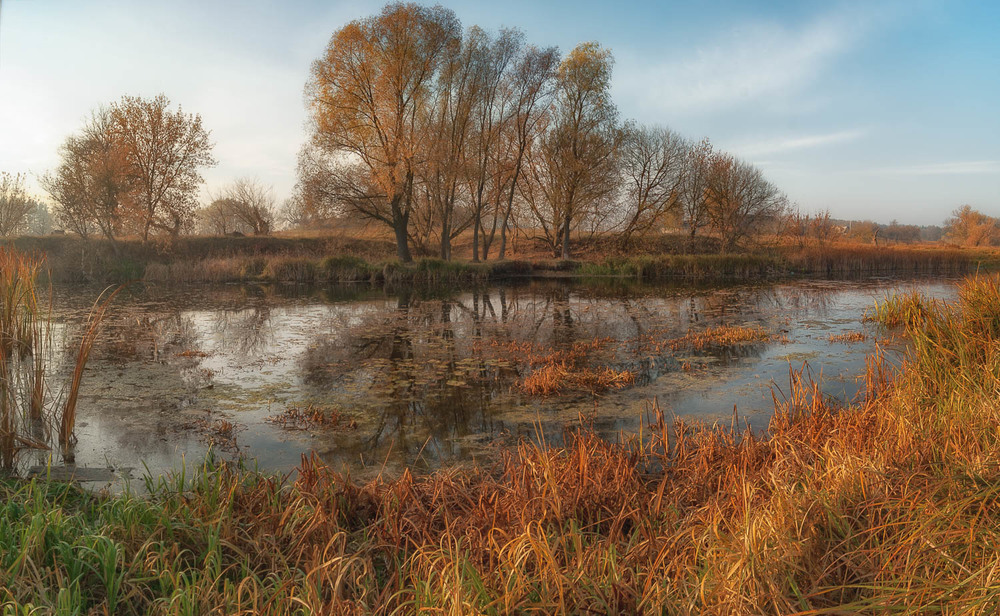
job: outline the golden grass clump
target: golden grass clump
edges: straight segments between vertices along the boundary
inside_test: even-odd
[[[317,405],[309,404],[303,407],[290,406],[280,413],[265,418],[266,421],[288,430],[307,430],[320,427],[347,429],[354,429],[358,426],[355,421],[346,418],[334,408],[327,408]]]
[[[862,332],[846,332],[841,334],[830,334],[828,340],[832,343],[858,343],[866,341],[868,337],[866,333]]]
[[[596,395],[612,389],[621,389],[635,383],[636,373],[628,370],[616,370],[610,367],[590,368],[572,368],[563,363],[548,363],[536,369],[518,384],[518,390],[530,396],[547,396],[562,393],[567,390],[579,390],[588,391]]]
[[[575,391],[584,391],[597,395],[612,389],[620,389],[634,384],[638,375],[635,371],[626,369],[621,370],[601,364],[601,359],[615,342],[612,338],[607,337],[577,342],[566,348],[558,349],[544,347],[528,342],[505,342],[492,341],[489,347],[497,357],[528,372],[527,376],[517,382],[516,387],[520,392],[530,396],[549,396]]]
[[[887,296],[881,301],[877,301],[873,307],[865,313],[865,320],[877,323],[888,328],[895,328],[905,326],[917,326],[922,323],[930,311],[938,308],[935,302],[926,298],[915,291],[904,294],[895,294]]]
[[[669,346],[675,350],[686,348],[701,350],[711,347],[731,346],[756,342],[760,343],[772,341],[775,337],[764,328],[751,326],[732,326],[722,325],[695,332],[690,332],[681,337],[669,341]]]

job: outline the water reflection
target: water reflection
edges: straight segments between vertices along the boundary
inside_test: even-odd
[[[459,290],[388,290],[349,286],[325,288],[229,286],[170,289],[147,287],[114,308],[94,355],[81,396],[80,464],[139,466],[140,459],[159,469],[174,465],[183,454],[194,460],[203,455],[211,439],[199,427],[222,417],[246,428],[237,435],[240,448],[269,468],[290,469],[304,452],[315,450],[330,462],[358,469],[442,464],[490,454],[493,449],[541,429],[549,439],[557,439],[563,427],[586,417],[606,436],[637,429],[645,404],[653,399],[674,414],[729,421],[735,403],[744,419],[763,427],[771,409],[770,382],[786,382],[789,367],[807,362],[823,379],[824,393],[844,399],[853,397],[869,344],[830,343],[829,335],[862,330],[861,315],[874,299],[901,285],[944,297],[953,291],[949,281],[816,282],[703,288],[614,284],[588,286],[549,282]],[[575,345],[603,340],[582,364],[635,372],[636,385],[596,397],[585,390],[549,398],[533,398],[519,393],[518,384],[536,368],[524,356],[575,349]],[[761,328],[776,336],[771,342],[676,349],[662,342],[721,325]],[[293,405],[328,408],[351,420],[338,425],[291,432],[265,420]],[[85,288],[57,288],[56,303],[63,339],[73,338],[92,299]]]

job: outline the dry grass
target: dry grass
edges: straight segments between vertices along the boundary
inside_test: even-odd
[[[669,421],[653,407],[639,437],[609,443],[582,429],[568,433],[561,447],[525,442],[491,468],[456,469],[358,484],[306,457],[294,483],[227,465],[207,467],[194,474],[148,482],[150,498],[98,496],[43,482],[0,485],[0,600],[23,612],[295,614],[526,614],[995,614],[1000,608],[1000,417],[1000,279],[981,277],[965,282],[954,305],[929,304],[924,320],[906,325],[912,345],[900,372],[893,372],[878,352],[869,357],[861,400],[849,407],[835,406],[800,373],[792,372],[785,390],[775,393],[775,412],[767,433]]]
[[[701,331],[690,332],[679,338],[670,340],[666,343],[674,350],[687,348],[698,350],[715,347],[731,346],[754,343],[763,343],[781,339],[761,327],[745,326],[724,326],[711,327]]]
[[[670,338],[657,331],[637,338],[618,341],[611,338],[599,338],[589,341],[577,342],[566,348],[545,347],[528,342],[507,342],[491,341],[488,348],[495,358],[515,367],[525,376],[514,385],[520,392],[530,396],[549,396],[582,391],[597,395],[615,389],[621,389],[634,385],[640,374],[632,369],[621,369],[614,366],[612,351],[616,346],[631,350],[635,356],[692,350],[701,351],[749,344],[787,341],[782,335],[775,335],[760,327],[744,326],[719,326],[690,332],[680,337]],[[680,366],[687,372],[691,371],[691,365],[685,362]]]
[[[336,230],[282,233],[267,237],[185,237],[145,244],[133,239],[121,239],[114,248],[107,240],[85,240],[74,236],[22,237],[13,242],[22,250],[46,254],[53,280],[119,282],[138,280],[168,283],[258,281],[301,282],[333,282],[364,281],[382,284],[418,282],[462,282],[530,275],[568,275],[629,277],[644,280],[740,280],[802,275],[845,277],[896,274],[960,274],[998,266],[998,252],[936,245],[875,246],[843,242],[804,247],[772,244],[735,254],[719,254],[716,238],[700,237],[693,243],[683,235],[656,234],[623,244],[618,234],[586,234],[573,239],[575,261],[554,261],[550,251],[537,242],[521,238],[513,244],[504,261],[497,261],[494,253],[487,264],[471,262],[471,234],[456,238],[452,248],[455,259],[446,266],[431,253],[416,251],[418,265],[399,265],[391,237],[374,229],[354,229],[345,234]]]
[[[630,370],[620,370],[602,363],[608,360],[608,349],[618,343],[614,339],[606,337],[577,342],[566,348],[545,347],[528,342],[507,342],[491,341],[489,348],[494,357],[518,368],[527,375],[514,385],[520,392],[530,396],[549,396],[578,391],[588,392],[594,396],[613,389],[621,389],[636,383],[637,373]]]
[[[44,267],[43,258],[0,246],[0,472],[16,472],[19,454],[28,449],[50,449],[52,433],[56,433],[63,460],[72,463],[77,398],[86,363],[106,310],[118,291],[113,291],[98,299],[84,328],[72,368],[72,376],[64,391],[54,391],[50,382],[52,376],[51,291],[46,298],[38,286],[38,278]]]
[[[863,332],[847,332],[840,334],[830,334],[828,340],[832,343],[848,343],[846,344],[866,342],[868,336]]]
[[[632,370],[617,370],[608,367],[592,368],[574,368],[562,363],[552,363],[543,365],[535,370],[518,384],[518,388],[521,392],[530,396],[548,396],[563,393],[569,390],[584,390],[596,395],[612,389],[621,389],[635,383],[636,375]]]
[[[265,421],[272,423],[288,430],[307,430],[319,427],[347,430],[356,429],[357,425],[354,420],[348,419],[335,409],[322,407],[310,404],[304,407],[290,406],[280,413],[266,418]]]
[[[188,423],[183,427],[198,434],[206,444],[220,451],[235,453],[239,451],[239,445],[237,439],[238,433],[246,428],[226,419],[218,419],[213,421],[209,419],[198,419]]]

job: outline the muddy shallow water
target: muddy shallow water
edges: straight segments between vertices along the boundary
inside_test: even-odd
[[[807,366],[826,394],[848,401],[856,395],[865,358],[882,334],[861,322],[864,310],[891,291],[916,289],[935,297],[951,297],[955,284],[950,280],[812,281],[702,288],[634,285],[619,281],[597,284],[555,282],[426,291],[387,291],[348,286],[328,288],[237,286],[145,287],[120,298],[108,318],[85,375],[78,413],[78,466],[117,468],[119,477],[142,474],[144,465],[154,473],[202,460],[211,446],[221,456],[247,455],[265,469],[288,471],[309,451],[357,476],[480,461],[525,437],[558,442],[565,428],[584,421],[609,438],[637,431],[653,400],[669,415],[730,423],[735,405],[741,421],[763,430],[773,408],[772,387],[787,390],[789,369]],[[604,342],[587,362],[634,375],[634,385],[597,394],[581,389],[544,397],[524,395],[519,386],[535,368],[524,355],[577,348],[596,340]],[[55,290],[56,343],[70,345],[99,289],[65,286]],[[769,341],[687,348],[660,343],[721,325],[753,327],[771,334]],[[866,335],[860,343],[830,338],[845,334]]]

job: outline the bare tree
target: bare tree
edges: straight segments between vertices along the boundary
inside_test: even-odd
[[[589,215],[594,214],[597,208],[608,203],[617,186],[617,153],[621,133],[617,123],[617,111],[610,97],[610,80],[613,61],[610,52],[594,42],[580,44],[562,61],[557,73],[557,87],[551,121],[533,152],[530,177],[532,186],[525,193],[547,241],[556,253],[566,259],[571,257],[570,240],[571,232]]]
[[[508,185],[514,178],[509,142],[503,140],[505,133],[509,134],[511,125],[515,118],[515,89],[511,87],[512,73],[524,44],[524,34],[518,30],[504,29],[496,37],[490,37],[474,27],[469,33],[470,44],[476,44],[482,50],[479,55],[481,63],[479,96],[475,98],[472,110],[472,126],[468,149],[467,178],[471,202],[473,235],[473,261],[486,260],[498,222],[497,212]],[[486,231],[484,218],[490,205],[493,214],[490,232]]]
[[[781,223],[781,234],[786,237],[796,242],[799,248],[803,248],[807,240],[811,233],[812,225],[812,217],[808,214],[804,213],[796,206],[792,206],[783,217]]]
[[[860,242],[871,243],[877,245],[879,236],[882,230],[881,225],[869,220],[863,221],[853,221],[848,224],[847,236],[850,238]]]
[[[248,232],[240,228],[241,223],[230,216],[228,206],[223,199],[216,199],[206,206],[198,210],[195,214],[196,233],[208,235],[227,235],[237,231],[243,233]]]
[[[308,142],[301,149],[298,157],[297,172],[298,179],[293,194],[294,217],[302,224],[310,226],[323,226],[350,213],[354,213],[349,202],[345,201],[342,188],[337,185],[337,179],[342,168],[349,165],[337,154],[328,153]]]
[[[461,44],[446,50],[433,97],[425,111],[425,147],[418,172],[424,184],[427,209],[425,224],[436,226],[440,233],[440,257],[447,260],[451,258],[451,240],[467,227],[471,220],[469,216],[456,220],[456,210],[466,173],[466,157],[469,152],[467,145],[471,133],[473,110],[482,94],[488,65],[489,41],[485,32],[473,26]]]
[[[509,158],[509,178],[505,184],[506,194],[499,190],[490,242],[498,224],[500,231],[499,259],[505,259],[518,187],[523,183],[522,175],[530,146],[543,126],[547,124],[548,103],[555,90],[555,74],[560,60],[556,48],[541,49],[533,46],[524,50],[511,75],[508,87],[512,93],[514,104],[511,115],[512,126],[505,127],[500,136],[503,141],[500,151]]]
[[[276,206],[272,188],[264,185],[254,178],[244,177],[236,180],[228,187],[223,190],[221,195],[214,200],[210,207],[217,211],[217,215],[229,221],[228,227],[233,231],[248,232],[258,236],[270,234],[274,225]]]
[[[662,221],[669,214],[679,207],[679,197],[688,147],[684,139],[669,129],[662,127],[642,127],[631,123],[626,126],[621,155],[621,168],[624,184],[622,242],[627,244],[633,234],[646,232]]]
[[[698,231],[709,223],[708,208],[708,185],[713,148],[709,140],[705,139],[689,148],[680,188],[680,202],[684,223],[687,227],[690,239],[692,243]]]
[[[747,240],[759,234],[768,225],[776,221],[787,207],[787,199],[776,186],[766,180],[759,169],[728,154],[714,154],[711,159],[708,183],[708,215],[712,229],[720,238],[721,252],[730,252]]]
[[[810,226],[810,234],[822,245],[834,238],[839,232],[838,227],[832,222],[829,210],[827,209],[818,213],[812,218]]]
[[[408,242],[409,219],[412,204],[416,157],[419,148],[418,115],[425,104],[447,49],[455,46],[460,37],[460,25],[453,12],[440,6],[431,8],[410,4],[389,4],[379,15],[349,23],[334,34],[323,56],[313,64],[311,78],[307,86],[307,99],[312,115],[312,141],[316,147],[334,156],[328,162],[349,167],[352,175],[362,171],[368,178],[364,183],[366,194],[369,188],[377,190],[378,207],[366,208],[358,212],[389,225],[394,231],[399,259],[405,262],[412,260]],[[361,202],[374,206],[377,201],[366,196]],[[346,186],[339,186],[333,193],[345,193]]]
[[[29,203],[32,207],[27,217],[25,233],[36,235],[44,235],[50,233],[54,226],[54,219],[48,206],[43,202],[34,198],[29,198]]]
[[[0,236],[7,237],[21,233],[27,229],[29,218],[35,207],[35,203],[28,197],[24,189],[24,177],[20,174],[5,173],[0,173]]]

